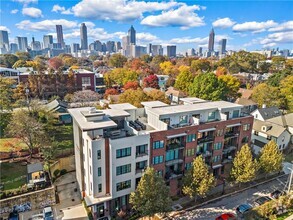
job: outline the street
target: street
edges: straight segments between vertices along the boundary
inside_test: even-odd
[[[180,216],[173,218],[176,220],[197,220],[195,219],[204,220],[211,220],[215,218],[223,213],[227,213],[227,212],[235,214],[235,210],[237,206],[244,203],[248,203],[252,204],[254,200],[261,196],[268,195],[272,192],[277,189],[284,190],[285,185],[288,178],[287,175],[277,179],[250,189],[246,190],[242,192],[223,199],[215,202],[190,211],[186,211],[185,213]]]

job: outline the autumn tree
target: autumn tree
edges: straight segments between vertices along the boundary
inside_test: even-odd
[[[20,60],[19,59],[16,55],[12,54],[3,54],[5,55],[0,55],[0,64],[8,68],[12,68],[12,67],[16,61]]]
[[[143,107],[140,103],[146,100],[146,94],[140,89],[135,90],[131,89],[128,89],[119,96],[119,103],[129,103],[139,108]]]
[[[119,93],[117,89],[113,88],[108,88],[110,89],[106,89],[104,96],[106,98],[108,98],[109,95],[118,95]]]
[[[278,107],[282,106],[283,99],[281,99],[279,89],[276,87],[270,86],[265,83],[262,83],[254,87],[252,95],[252,100],[256,102],[260,107],[264,104],[268,107],[274,106],[278,106]]]
[[[129,81],[123,86],[124,90],[132,89],[135,90],[139,88],[139,83],[136,81]]]
[[[193,73],[196,73],[198,71],[206,72],[210,70],[211,70],[211,65],[209,60],[205,59],[201,59],[197,60],[193,60],[191,63],[191,68],[190,68]]]
[[[109,62],[109,66],[111,67],[122,68],[127,61],[127,58],[124,56],[118,53],[116,54],[114,54],[110,57]]]
[[[28,63],[24,60],[20,60],[16,61],[13,65],[12,68],[27,67],[28,67],[27,64]]]
[[[14,54],[21,60],[27,61],[31,59],[30,54],[27,52],[23,52],[19,51]]]
[[[193,81],[194,77],[190,70],[191,69],[187,66],[180,66],[179,69],[179,73],[175,81],[174,87],[180,90],[187,92],[189,89]]]
[[[278,147],[277,143],[273,140],[271,140],[263,147],[260,153],[259,162],[260,167],[264,172],[268,174],[274,172],[276,172],[282,170],[282,166],[283,156],[282,152],[278,149]]]
[[[212,188],[215,186],[215,179],[212,173],[210,173],[208,167],[205,163],[203,158],[201,154],[200,156],[198,156],[193,160],[191,168],[188,170],[183,180],[183,189],[182,189],[184,194],[196,199],[196,196],[205,197],[207,192]]]
[[[46,136],[44,129],[43,124],[39,122],[25,110],[18,110],[13,113],[12,119],[8,125],[7,128],[8,136],[15,138],[18,138],[28,147],[30,154],[31,157],[34,149],[38,149],[43,145],[45,144],[48,139]]]
[[[13,85],[16,83],[12,79],[0,76],[0,109],[1,111],[6,110],[12,110],[13,94]]]
[[[137,81],[138,79],[138,74],[136,71],[124,69],[125,68],[116,68],[111,71],[112,72],[107,73],[105,77],[105,81],[106,81],[109,87],[111,87],[112,84],[115,83],[119,85],[123,85],[127,83],[129,81]]]
[[[150,75],[144,78],[143,82],[143,86],[146,88],[150,88],[149,87],[157,89],[158,87],[159,89],[158,81],[159,81],[157,76],[153,74],[151,75]]]
[[[174,65],[173,64],[171,61],[165,61],[161,63],[160,64],[160,69],[161,69],[163,74],[168,75],[176,75],[178,74],[178,70],[176,66]]]
[[[90,105],[90,102],[94,102],[99,101],[100,97],[101,96],[97,93],[93,91],[89,90],[84,90],[80,91],[74,92],[72,99],[72,102],[76,102],[81,103],[82,106],[86,106]]]
[[[270,76],[266,82],[269,86],[279,87],[277,86],[279,86],[281,81],[288,76],[290,76],[292,73],[293,72],[287,69],[284,70],[282,70]]]
[[[241,94],[238,93],[240,86],[240,80],[235,77],[231,75],[222,75],[218,77],[218,80],[223,81],[225,85],[228,88],[224,90],[228,91],[227,92],[227,99],[231,101],[232,101],[238,98]]]
[[[257,161],[253,158],[251,150],[247,143],[245,145],[241,147],[240,151],[237,152],[235,157],[233,161],[233,166],[231,172],[231,177],[239,184],[248,182],[252,181],[255,177],[257,170],[258,164],[257,166]]]
[[[226,75],[228,72],[226,68],[222,66],[218,66],[220,67],[217,67],[216,72],[216,76],[218,77],[224,75]]]
[[[154,89],[148,92],[146,92],[147,98],[145,98],[149,101],[160,101],[165,103],[170,104],[170,102],[168,98],[166,97],[165,93],[157,89]]]
[[[287,109],[291,112],[293,112],[293,75],[289,76],[288,76],[281,81],[280,84],[280,91],[283,98],[284,96],[285,100],[285,105]]]
[[[143,174],[135,191],[130,194],[130,203],[135,210],[139,212],[143,216],[147,216],[152,217],[157,213],[161,214],[170,211],[171,207],[172,201],[169,195],[169,189],[166,185],[162,177],[156,172],[154,168],[148,167]]]
[[[61,67],[63,66],[63,62],[61,58],[57,57],[52,57],[54,58],[49,59],[48,63],[49,67],[56,71]]]

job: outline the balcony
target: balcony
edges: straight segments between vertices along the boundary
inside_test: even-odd
[[[167,151],[169,150],[180,149],[181,149],[185,147],[184,144],[180,143],[171,143],[166,145]]]
[[[226,145],[225,143],[223,150],[224,155],[226,153],[228,153],[234,151],[237,149],[237,145]]]
[[[165,176],[165,180],[168,180],[166,181],[176,178],[181,177],[183,175],[183,171],[178,169],[179,170],[170,170],[167,172],[166,172]]]
[[[226,133],[225,133],[224,137],[227,138],[238,137],[239,136],[239,132],[228,132]]]
[[[233,159],[234,159],[232,155],[228,155],[228,156],[222,158],[222,163],[225,163],[223,164],[228,163],[232,163]]]
[[[136,152],[136,158],[146,156],[148,155],[148,150],[143,151],[145,152]]]
[[[206,137],[199,138],[197,141],[198,144],[209,142],[213,142],[215,137],[213,136],[204,136]]]
[[[205,158],[206,157],[211,157],[212,156],[212,152],[207,150],[208,151],[201,152],[197,152],[196,154],[197,156],[201,155]]]
[[[144,171],[146,168],[147,167],[143,168],[136,168],[136,169],[135,173],[138,174],[144,172]]]

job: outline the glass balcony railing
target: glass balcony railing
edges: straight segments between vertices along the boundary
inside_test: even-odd
[[[213,136],[204,136],[206,137],[198,138],[198,142],[197,140],[198,144],[209,142],[215,141],[214,140],[215,137]]]

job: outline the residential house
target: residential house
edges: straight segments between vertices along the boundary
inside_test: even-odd
[[[283,115],[282,114],[282,113],[277,107],[273,106],[274,107],[267,107],[269,108],[264,107],[264,108],[257,109],[250,114],[253,115],[255,119],[263,121],[265,121],[272,118],[279,116]]]
[[[67,103],[57,99],[56,99],[51,102],[45,105],[45,107],[49,112],[53,112],[57,114],[58,118],[58,121],[63,124],[67,124],[72,123],[72,119],[70,115],[67,110],[68,106]]]
[[[165,94],[169,99],[172,103],[174,103],[178,104],[181,98],[183,98],[187,96],[184,92],[181,91],[176,89],[173,87],[169,87],[165,93]]]
[[[243,113],[245,114],[249,114],[256,110],[258,106],[253,100],[245,98],[239,98],[234,102],[237,104],[243,105],[245,107],[242,110]]]

